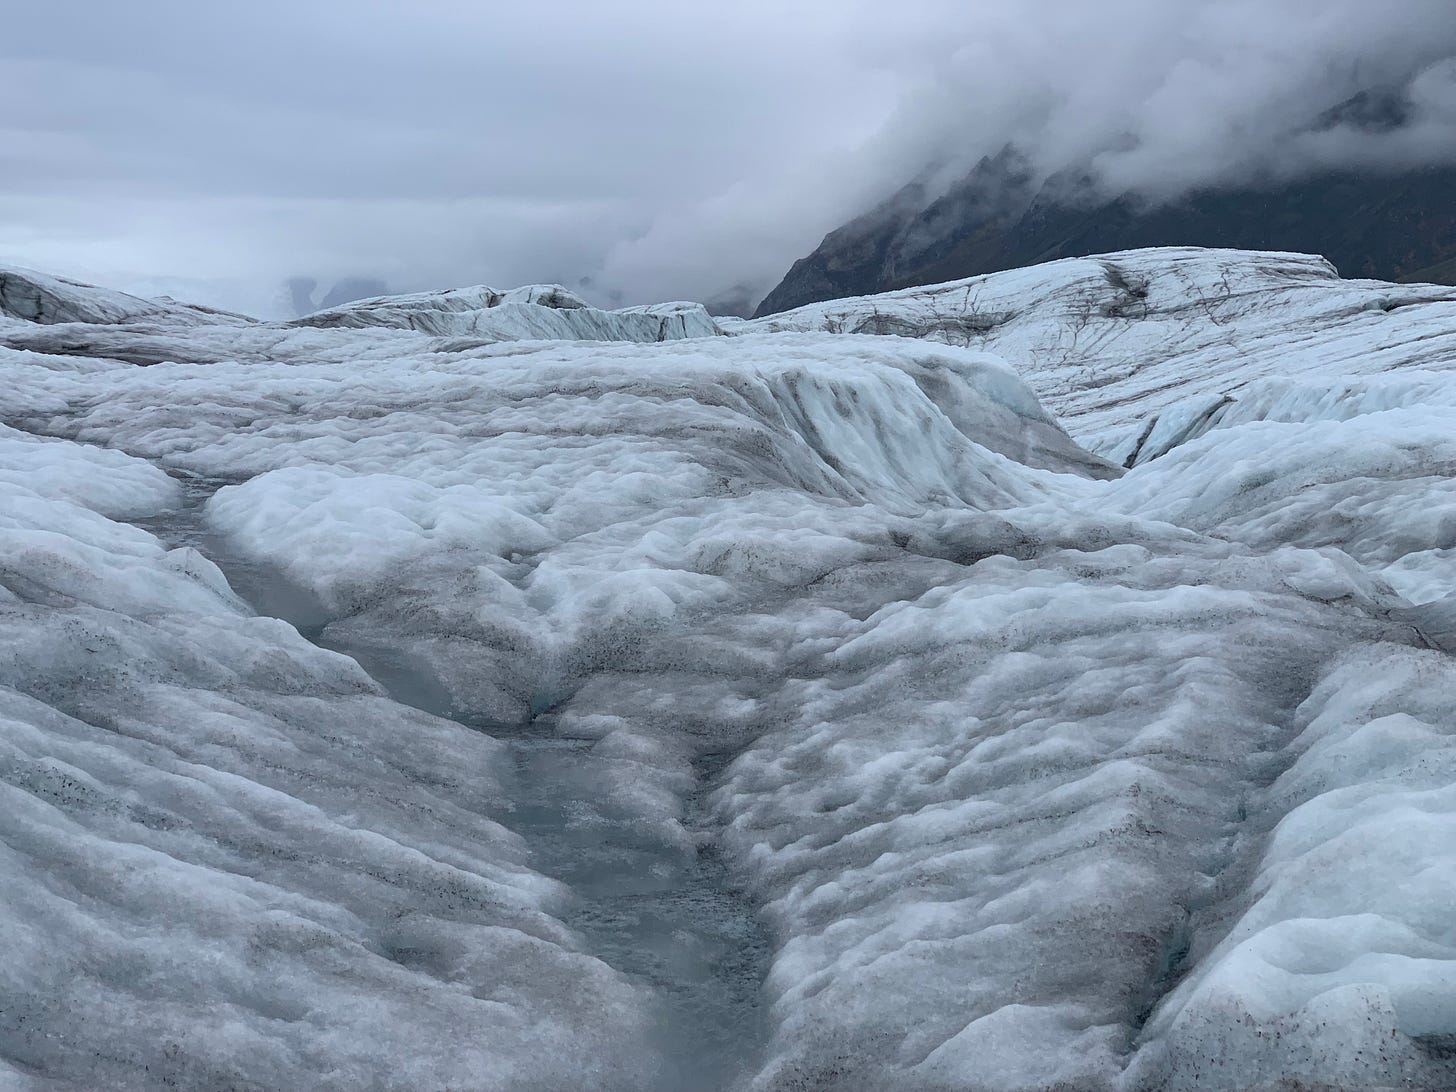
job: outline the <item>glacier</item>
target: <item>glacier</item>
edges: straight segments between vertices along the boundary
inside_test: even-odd
[[[715,320],[692,304],[599,311],[557,285],[385,297],[277,324],[10,269],[0,272],[0,842],[7,882],[0,886],[0,1088],[1006,1090],[1456,1087],[1456,345],[1456,290],[1350,280],[1309,256],[1169,248],[1078,259],[746,320]]]

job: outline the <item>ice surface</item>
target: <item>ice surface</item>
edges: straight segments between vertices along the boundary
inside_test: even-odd
[[[1254,384],[1228,404],[1204,436],[1177,447],[1119,483],[1112,491],[1127,508],[1266,550],[1281,544],[1339,548],[1385,578],[1414,603],[1425,603],[1456,591],[1456,374],[1410,370],[1393,379],[1293,384],[1287,381]]]
[[[1341,280],[1324,259],[1303,255],[1180,248],[1155,248],[1052,263],[867,297],[825,302],[729,327],[733,333],[808,329],[893,334],[974,347],[1001,355],[1014,366],[1073,435],[1120,464],[1136,453],[1139,438],[1163,410],[1191,397],[1208,406],[1261,378],[1339,378],[1420,367],[1450,369],[1456,357],[1456,288]]]
[[[394,361],[426,351],[454,351],[500,342],[545,339],[599,341],[657,342],[718,335],[722,332],[700,304],[671,303],[606,311],[592,308],[560,286],[533,286],[501,292],[485,287],[363,300],[287,323],[261,323],[246,317],[162,299],[151,301],[25,270],[0,268],[0,348],[21,351],[48,368],[93,371],[111,361],[133,364],[349,360],[360,352]],[[356,331],[375,331],[366,346]]]
[[[651,347],[517,346],[426,354],[364,373],[359,364],[167,366],[87,376],[46,372],[31,387],[74,407],[64,427],[78,439],[112,443],[194,475],[235,482],[209,502],[208,517],[239,553],[270,564],[329,605],[352,643],[369,643],[388,630],[391,648],[430,660],[460,713],[508,721],[558,700],[562,674],[629,633],[739,600],[744,582],[812,580],[855,558],[893,547],[886,521],[932,502],[995,508],[1045,495],[1063,478],[1023,464],[1103,475],[1107,468],[1072,444],[1003,365],[983,355],[893,340],[846,345],[820,336],[786,335],[745,344],[717,338]]]
[[[1085,522],[1022,559],[996,553],[837,634],[819,663],[800,666],[775,711],[789,724],[759,737],[735,763],[718,799],[732,857],[750,872],[784,943],[767,984],[781,1018],[772,1088],[795,1074],[811,1088],[836,1071],[862,1072],[864,1088],[905,1080],[912,1087],[1099,1087],[1111,1081],[1190,937],[1215,929],[1222,889],[1247,883],[1245,795],[1271,774],[1294,709],[1324,659],[1352,642],[1403,636],[1380,619],[1382,599],[1355,567],[1293,550],[1258,559],[1172,534]],[[1301,589],[1316,577],[1338,585],[1339,607],[1309,597]],[[1006,518],[1046,535],[1045,516],[1012,512]],[[1090,539],[1115,542],[1098,551],[1075,547]],[[975,521],[955,536],[975,542]]]
[[[529,868],[523,842],[497,820],[506,803],[498,783],[502,748],[485,735],[390,702],[352,660],[314,648],[285,623],[250,616],[213,565],[191,548],[167,550],[153,535],[109,517],[149,517],[177,501],[176,484],[153,466],[115,451],[0,436],[0,823],[6,958],[0,970],[0,1050],[23,1087],[134,1088],[430,1087],[641,1087],[651,1069],[626,1046],[645,1025],[642,993],[591,955],[558,919],[567,892]]]
[[[1256,880],[1231,916],[1233,926],[1195,966],[1144,1031],[1150,1045],[1138,1059],[1142,1083],[1176,1087],[1249,1088],[1272,1075],[1348,1088],[1449,1087],[1453,1079],[1452,1038],[1456,945],[1449,910],[1456,888],[1456,875],[1442,855],[1456,833],[1456,723],[1449,696],[1456,691],[1456,675],[1450,655],[1384,645],[1333,663],[1296,713],[1298,734],[1281,757],[1282,775],[1250,801],[1254,823],[1277,822],[1260,855]]]
[[[150,321],[185,326],[205,324],[234,325],[254,322],[251,318],[196,305],[182,304],[167,298],[147,299],[17,267],[0,267],[0,320],[45,324],[127,324]]]
[[[979,1089],[1436,1088],[1456,1086],[1454,693],[1456,304],[1439,289],[1339,281],[1316,258],[1175,250],[1107,256],[815,308],[668,342],[545,340],[514,308],[580,317],[590,310],[561,290],[469,291],[352,304],[301,325],[140,317],[49,326],[18,315],[0,331],[0,792],[7,963],[0,973],[0,1078],[18,1087]],[[1043,404],[1130,468],[1125,472],[1074,444]],[[693,334],[694,312],[670,306],[634,314]],[[599,338],[611,312],[556,334]],[[75,315],[112,306],[71,285]]]
[[[298,319],[296,324],[325,328],[356,328],[385,327],[412,330],[441,337],[458,336],[490,341],[548,339],[652,342],[717,335],[720,331],[702,305],[689,303],[664,304],[610,311],[597,310],[567,290],[554,284],[501,291],[482,286],[472,288],[363,300]]]

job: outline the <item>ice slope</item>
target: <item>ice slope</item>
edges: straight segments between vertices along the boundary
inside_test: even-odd
[[[1004,356],[1087,444],[1118,464],[1149,463],[1213,430],[1267,423],[1199,446],[1130,483],[1143,510],[1263,548],[1283,543],[1338,546],[1380,572],[1418,604],[1456,593],[1456,510],[1453,506],[1450,418],[1456,350],[1456,292],[1445,288],[1339,281],[1319,258],[1170,248],[1064,261],[927,288],[824,304],[734,327],[737,332],[815,327],[885,333],[975,345]],[[1261,504],[1241,508],[1237,526],[1225,523],[1210,495],[1242,496],[1257,489]],[[1156,496],[1173,477],[1182,488]]]
[[[1337,656],[1411,638],[1383,617],[1391,601],[1341,559],[1290,551],[1258,559],[1168,533],[1084,523],[1022,558],[995,553],[862,620],[811,633],[829,647],[776,695],[777,727],[749,744],[715,798],[732,858],[748,871],[783,944],[766,984],[779,1018],[771,1064],[760,1087],[1113,1088],[1129,1058],[1153,1077],[1128,1087],[1164,1087],[1165,1069],[1141,1058],[1144,1050],[1210,1051],[1208,1024],[1191,1018],[1170,1043],[1143,1030],[1165,994],[1225,932],[1259,876],[1259,854],[1283,812],[1259,809],[1263,785],[1280,773],[1300,704]],[[1380,1026],[1412,1070],[1438,1087],[1452,1076],[1442,1062],[1424,1059],[1409,1037],[1427,1032],[1409,1012]],[[1343,1061],[1335,1029],[1325,1055],[1281,1057],[1272,1076],[1317,1080]],[[1250,1087],[1237,1044],[1222,1062],[1191,1087]],[[1398,834],[1412,876],[1433,868],[1425,833]],[[1419,919],[1431,957],[1450,961],[1449,941],[1433,921]],[[1284,1011],[1253,985],[1241,999],[1261,1022]],[[1047,527],[1028,513],[1002,513],[1016,526]],[[1337,1013],[1332,1028],[1367,1016],[1358,1008]],[[1412,912],[1395,899],[1393,930]],[[1241,1027],[1234,1027],[1256,1042],[1268,1025]],[[1088,551],[1085,536],[1112,544]],[[974,543],[975,520],[961,530]]]
[[[161,366],[80,376],[53,371],[26,384],[43,408],[67,406],[66,434],[88,442],[113,444],[192,476],[240,483],[217,493],[207,515],[241,552],[275,566],[343,617],[370,611],[354,628],[362,634],[396,626],[387,613],[419,608],[401,591],[379,604],[378,580],[399,580],[401,564],[419,565],[427,599],[440,598],[440,581],[462,582],[469,594],[430,605],[447,617],[411,639],[472,715],[513,719],[531,705],[552,704],[550,679],[580,628],[602,629],[719,605],[735,596],[733,566],[763,564],[819,573],[852,547],[843,511],[871,503],[898,512],[937,502],[997,508],[1054,488],[1027,466],[1105,475],[1107,468],[1075,447],[1008,370],[992,358],[908,342],[869,342],[826,354],[826,338],[788,335],[747,344],[714,338],[660,347],[516,346],[431,353],[367,371],[360,364]],[[758,539],[777,528],[802,540],[778,549]]]
[[[1161,414],[1186,399],[1197,400],[1197,410],[1178,417],[1176,427],[1186,427],[1250,383],[1262,379],[1334,379],[1411,368],[1450,368],[1456,348],[1456,288],[1341,280],[1328,262],[1314,256],[1186,248],[1160,248],[1059,261],[932,286],[817,304],[750,322],[724,323],[729,332],[812,330],[900,335],[978,348],[1004,357],[1075,436],[1120,464],[1136,455],[1139,441]]]
[[[1412,369],[1376,379],[1357,378],[1338,382],[1255,381],[1207,416],[1203,435],[1176,446],[1131,475],[1114,491],[1126,507],[1264,550],[1283,544],[1338,548],[1386,579],[1412,602],[1422,605],[1456,592],[1456,374]]]
[[[1284,544],[1339,547],[1382,574],[1417,604],[1456,594],[1456,509],[1453,505],[1450,417],[1456,356],[1456,290],[1339,279],[1323,260],[1309,256],[1167,248],[1060,261],[931,287],[821,304],[729,328],[742,336],[791,328],[891,334],[979,347],[1008,359],[1073,434],[1118,465],[1148,464],[1216,429],[1238,430],[1197,445],[1119,487],[1137,510],[1263,549]],[[1238,513],[1220,507],[1213,498],[1233,499]]]
[[[195,549],[170,549],[128,522],[174,508],[182,491],[162,470],[119,452],[39,439],[0,431],[0,840],[5,881],[0,890],[6,957],[0,968],[0,1085],[9,1088],[567,1087],[584,1079],[607,1087],[640,1088],[647,1067],[624,1051],[645,1021],[641,993],[581,948],[556,917],[566,892],[529,868],[523,841],[501,825],[501,748],[487,737],[390,702],[352,660],[313,647],[282,621],[254,617]]]
[[[0,554],[10,648],[0,670],[32,754],[57,755],[155,822],[0,765],[17,808],[0,811],[0,841],[25,879],[1,921],[21,939],[0,990],[0,1055],[16,1087],[310,1086],[348,1088],[1175,1089],[1456,1087],[1452,658],[1440,645],[1450,568],[1451,306],[1439,302],[1385,312],[1384,328],[1333,317],[1374,286],[1332,281],[1313,260],[1282,257],[1290,276],[1083,343],[1080,371],[1123,368],[1121,401],[1089,402],[1079,424],[1136,432],[1155,414],[1236,393],[1236,400],[1122,475],[1072,443],[996,356],[909,338],[764,330],[656,345],[474,342],[388,328],[203,328],[168,332],[180,362],[139,368],[111,352],[127,331],[102,326],[78,352],[0,346],[1,487],[13,538]],[[1034,385],[1061,376],[1054,346],[1080,297],[1097,329],[1105,265],[1065,262],[1033,270],[1001,347]],[[1179,251],[1117,256],[1173,289],[1271,256]],[[142,849],[156,865],[148,898],[123,883]],[[1326,323],[1301,350],[1289,348],[1293,310]],[[272,924],[280,912],[306,917],[308,941]],[[443,873],[492,892],[459,903]]]

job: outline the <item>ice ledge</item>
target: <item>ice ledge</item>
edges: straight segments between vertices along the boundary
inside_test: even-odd
[[[380,297],[359,301],[300,318],[293,325],[327,328],[397,328],[443,337],[476,337],[488,340],[548,339],[647,342],[718,336],[722,332],[700,303],[670,303],[608,311],[592,307],[585,301],[560,285],[532,285],[506,291],[477,286],[434,292]]]

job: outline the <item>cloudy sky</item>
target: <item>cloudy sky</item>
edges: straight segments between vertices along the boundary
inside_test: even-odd
[[[0,123],[0,259],[145,293],[163,292],[267,315],[287,312],[286,278],[373,277],[400,291],[469,283],[563,282],[601,302],[710,297],[742,283],[762,293],[826,232],[937,160],[960,166],[1015,140],[1044,171],[1088,163],[1112,186],[1163,194],[1256,171],[1293,172],[1329,163],[1398,164],[1456,157],[1456,0],[581,0],[517,3],[489,0],[51,0],[6,11],[0,63],[10,105]],[[1412,118],[1395,134],[1307,133],[1309,118],[1366,86],[1406,87]]]

